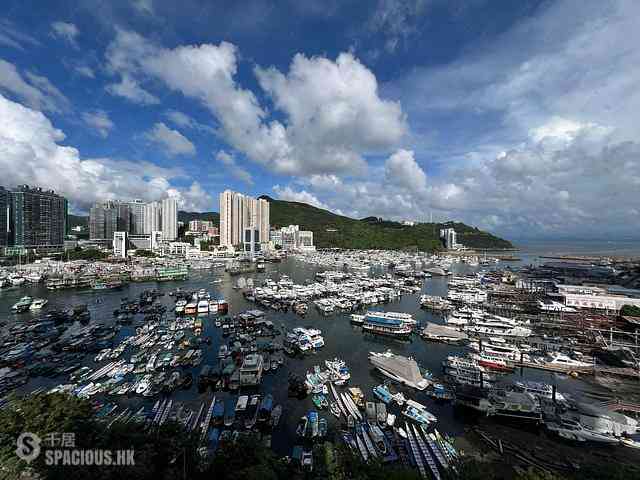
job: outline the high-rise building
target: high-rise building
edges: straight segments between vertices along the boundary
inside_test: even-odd
[[[158,202],[153,202],[145,204],[144,215],[144,234],[150,234],[155,231],[161,231],[162,227],[161,204]]]
[[[141,235],[145,233],[144,228],[144,224],[145,204],[142,200],[136,199],[131,202],[127,202],[128,207],[129,207],[130,225],[128,230],[130,235]]]
[[[5,187],[0,186],[0,247],[8,247],[10,238],[9,232],[10,233],[9,229],[10,221],[9,217],[10,213],[10,192],[4,188]]]
[[[12,234],[14,247],[33,248],[41,250],[46,250],[63,248],[67,225],[68,204],[66,199],[53,191],[40,188],[33,188],[23,184],[10,193],[11,202],[10,227]]]
[[[451,228],[440,229],[440,238],[443,242],[445,248],[450,249],[454,249],[458,246],[457,241],[457,236],[455,230]]]
[[[167,198],[162,201],[161,211],[163,239],[166,241],[174,241],[178,236],[177,204],[177,200],[174,198]]]
[[[119,231],[126,231],[129,225],[128,212],[128,208],[123,208],[121,203],[111,201],[105,202],[97,202],[90,210],[89,226],[90,234],[90,239],[95,240],[112,240],[114,232]]]
[[[127,251],[128,233],[125,231],[116,231],[113,235],[113,255],[117,257],[126,258],[127,256]]]
[[[269,238],[269,205],[267,201],[262,199],[256,199],[239,193],[226,190],[220,194],[220,244],[227,246],[238,246],[244,243],[243,239],[245,229],[253,227],[258,230],[260,238],[265,240]]]

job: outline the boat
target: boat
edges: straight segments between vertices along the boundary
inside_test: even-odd
[[[235,421],[235,412],[234,408],[226,408],[225,410],[224,423],[225,427],[229,427],[233,425]]]
[[[546,365],[568,367],[584,368],[589,367],[594,367],[593,363],[576,360],[566,355],[559,352],[554,352],[547,355]]]
[[[198,302],[197,307],[197,313],[200,314],[204,314],[209,313],[209,301],[203,299]]]
[[[37,299],[34,299],[29,308],[31,310],[37,310],[41,309],[48,303],[48,299],[39,298],[35,298]]]
[[[375,446],[379,453],[384,457],[389,451],[387,444],[386,438],[379,426],[369,424],[369,432]]]
[[[415,425],[412,425],[413,433],[419,448],[422,452],[423,455],[426,460],[435,480],[440,480],[441,478],[439,471],[437,467],[436,462],[429,450],[426,444]]]
[[[389,404],[393,400],[393,396],[388,389],[387,385],[379,385],[373,388],[374,396],[386,404]]]
[[[387,415],[387,411],[386,407],[384,403],[376,403],[376,415],[378,424],[383,426],[386,425]]]
[[[308,417],[303,415],[300,419],[296,428],[296,435],[300,437],[302,437],[306,436],[306,432],[308,427]]]
[[[238,412],[242,412],[246,410],[249,401],[249,397],[247,395],[243,395],[238,397],[235,407],[235,411]]]
[[[184,314],[189,315],[193,315],[197,314],[198,310],[198,304],[194,302],[190,302],[189,304],[188,302],[184,308]]]
[[[425,424],[427,425],[432,422],[435,422],[435,417],[431,414],[425,410],[416,407],[411,405],[407,405],[406,409],[401,413],[405,416],[421,424]]]
[[[185,312],[185,308],[187,304],[187,301],[185,300],[178,300],[175,305],[175,313],[178,314],[182,314]]]
[[[271,414],[273,407],[273,398],[272,394],[265,395],[260,404],[258,411],[259,411],[258,420],[260,422],[264,422],[271,418]]]
[[[422,456],[421,456],[419,447],[417,441],[408,425],[406,423],[404,431],[405,435],[404,436],[408,439],[410,450],[420,473],[423,478],[427,478],[427,474]]]
[[[281,417],[282,413],[282,406],[279,404],[272,409],[271,416],[270,424],[272,428],[273,428],[277,427]]]
[[[341,409],[338,402],[337,401],[335,402],[331,402],[329,405],[330,412],[337,418],[340,418],[341,414]]]
[[[443,362],[443,367],[447,378],[455,383],[465,385],[478,386],[482,388],[489,388],[495,377],[488,373],[484,367],[478,364],[477,360],[469,357],[453,356],[448,356]]]
[[[376,409],[376,404],[373,402],[366,402],[365,410],[367,419],[370,422],[375,422],[377,418]]]
[[[312,400],[315,406],[319,409],[324,409],[328,407],[328,402],[326,398],[323,394],[314,394],[312,398]]]
[[[416,361],[410,357],[405,357],[393,354],[390,350],[383,353],[370,352],[369,361],[384,375],[400,383],[419,390],[425,390],[430,383],[429,380],[424,377]]]
[[[216,399],[215,402],[213,412],[213,425],[219,426],[224,423],[225,407],[224,402],[220,399]]]
[[[15,312],[20,313],[27,311],[30,307],[33,302],[33,298],[29,296],[24,296],[16,303],[11,307],[11,310]]]
[[[364,442],[364,441],[359,433],[356,433],[355,438],[358,449],[362,457],[365,462],[368,461],[369,455],[368,451]]]
[[[484,350],[477,354],[470,354],[471,358],[475,358],[480,366],[487,368],[487,369],[503,373],[508,373],[513,371],[514,369],[502,355],[492,353],[486,350]]]
[[[328,424],[326,419],[324,418],[319,419],[318,436],[321,438],[327,437],[326,436],[328,429]]]
[[[318,436],[319,429],[318,418],[318,414],[315,410],[311,410],[307,416],[309,420],[309,427],[307,431],[307,436],[313,438]]]
[[[362,325],[363,332],[371,333],[377,335],[388,336],[398,338],[409,338],[413,331],[412,325],[408,324],[401,320],[392,318],[387,318],[376,315],[365,315]]]

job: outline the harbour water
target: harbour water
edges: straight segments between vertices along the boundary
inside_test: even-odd
[[[363,334],[360,327],[351,325],[349,314],[322,315],[312,306],[304,319],[293,313],[268,311],[266,318],[272,321],[276,327],[290,329],[296,326],[311,326],[322,330],[326,345],[315,353],[301,358],[287,358],[284,365],[275,372],[264,375],[259,393],[274,395],[274,404],[282,404],[284,411],[279,425],[272,437],[272,445],[277,454],[288,455],[296,443],[295,428],[300,417],[314,408],[310,396],[303,400],[288,398],[287,381],[290,372],[302,376],[316,365],[324,366],[324,361],[338,357],[344,359],[351,370],[350,385],[360,387],[369,401],[373,399],[372,388],[383,381],[383,377],[375,373],[368,359],[369,352],[390,349],[395,353],[415,358],[421,366],[430,370],[437,378],[441,373],[441,363],[445,356],[465,351],[463,347],[427,342],[414,334],[412,342],[401,342],[396,340]],[[188,280],[181,282],[147,283],[131,284],[121,290],[101,291],[48,291],[42,286],[3,289],[0,293],[0,312],[8,325],[28,319],[30,313],[15,315],[10,313],[10,306],[24,295],[48,298],[48,309],[65,308],[78,304],[88,304],[92,323],[99,322],[110,324],[115,321],[113,311],[118,308],[123,297],[137,298],[142,291],[154,288],[166,293],[179,287],[185,290],[197,290],[203,288],[212,293],[212,297],[225,298],[229,303],[229,311],[231,315],[257,307],[243,298],[241,291],[231,288],[236,280],[220,270],[193,271]],[[403,296],[399,301],[378,307],[387,311],[410,312],[421,323],[428,321],[443,323],[440,317],[420,309],[418,299],[421,294],[446,295],[447,280],[441,276],[426,279],[421,293]],[[430,411],[438,417],[438,429],[457,437],[473,419],[453,409],[449,403],[436,403],[421,392],[402,389],[407,396],[427,405]],[[286,273],[294,282],[302,284],[313,277],[318,268],[289,259],[279,264],[267,264],[266,272],[250,274],[256,285],[267,277],[275,279]],[[216,365],[218,348],[225,341],[219,328],[214,325],[214,316],[204,315],[202,337],[211,337],[211,345],[203,345],[203,363],[191,370],[195,378],[204,365]],[[558,390],[578,395],[585,385],[581,380],[562,378],[550,373],[529,370],[513,374],[558,385]],[[208,405],[214,393],[209,391],[199,394],[195,382],[190,390],[178,390],[172,396],[174,403],[181,402],[195,410],[204,401]],[[22,387],[22,391],[30,391],[37,387],[51,387],[68,381],[62,377],[51,379],[37,377]],[[144,404],[149,409],[157,399],[133,398],[122,400],[135,409]],[[223,398],[228,408],[232,408],[238,395],[227,392],[215,392],[216,398]],[[168,307],[168,317],[173,318],[173,298],[166,295],[157,300]],[[135,326],[123,326],[115,340],[115,345],[124,337],[133,333]],[[451,269],[456,273],[467,273],[475,269],[464,264],[454,264]],[[335,419],[326,411],[321,414],[329,421],[330,428],[338,425]],[[212,279],[222,276],[223,283],[212,284]],[[85,357],[88,365],[93,366],[92,354]],[[521,263],[528,263],[534,257],[524,256]]]

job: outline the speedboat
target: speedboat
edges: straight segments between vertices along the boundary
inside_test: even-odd
[[[34,299],[32,303],[29,308],[31,309],[29,310],[38,310],[42,308],[48,303],[48,299],[36,298],[38,299]]]
[[[29,309],[33,301],[32,297],[28,296],[24,296],[15,304],[11,307],[12,311],[20,313],[25,311]]]

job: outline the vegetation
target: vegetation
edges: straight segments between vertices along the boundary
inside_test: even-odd
[[[80,247],[76,247],[76,249],[68,251],[62,258],[70,260],[101,260],[107,258],[109,254],[96,249],[81,249]]]
[[[633,305],[625,305],[621,308],[620,313],[620,315],[625,316],[631,316],[640,317],[640,307]]]
[[[513,248],[512,243],[462,223],[420,223],[413,226],[407,226],[400,223],[371,217],[358,220],[336,214],[304,203],[275,200],[267,196],[263,196],[270,204],[270,222],[272,226],[299,225],[301,229],[314,231],[314,244],[319,248],[382,249],[405,249],[410,248],[426,251],[442,249],[439,237],[439,229],[451,227],[456,230],[459,242],[471,248],[487,248],[504,249]]]
[[[178,221],[182,222],[187,223],[193,220],[211,221],[215,223],[215,224],[219,224],[219,219],[220,217],[218,212],[196,212],[178,211]]]

